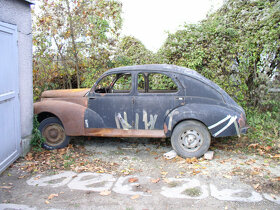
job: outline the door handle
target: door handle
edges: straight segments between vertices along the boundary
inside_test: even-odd
[[[176,100],[184,100],[184,97],[176,97]]]

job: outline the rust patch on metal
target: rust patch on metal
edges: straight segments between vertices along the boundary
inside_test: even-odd
[[[51,113],[57,117],[59,118],[59,119],[62,123],[64,127],[66,135],[71,136],[77,136],[84,135],[85,131],[84,130],[84,116],[86,108],[87,107],[65,101],[55,100],[46,100],[44,101],[35,103],[34,106],[34,114],[39,114],[45,112]]]
[[[86,93],[89,92],[90,89],[63,89],[61,90],[52,90],[44,91],[42,94],[42,98],[62,98],[81,97],[85,96]]]
[[[85,129],[85,135],[88,136],[110,137],[132,137],[155,138],[164,138],[166,137],[163,130],[138,130],[134,129],[126,130],[119,129],[103,128],[88,128],[90,129]]]
[[[166,134],[168,132],[168,128],[165,122],[163,128],[164,126],[164,133]]]
[[[88,103],[88,98],[86,97],[80,97],[74,98],[75,97],[71,98],[42,98],[41,101],[45,101],[56,100],[69,102],[81,105],[85,107],[87,107]]]

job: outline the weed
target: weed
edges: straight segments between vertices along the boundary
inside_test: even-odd
[[[41,152],[42,150],[42,145],[44,141],[45,143],[45,138],[43,137],[42,136],[38,128],[39,127],[39,123],[37,119],[37,117],[35,114],[33,118],[33,123],[32,136],[30,144],[31,144],[32,148],[35,152]]]
[[[169,182],[168,185],[171,189],[172,188],[178,186],[178,183],[173,181],[174,182]]]
[[[195,188],[190,188],[186,189],[183,193],[184,193],[191,197],[196,197],[200,195],[201,195],[201,190],[197,187],[193,187]]]

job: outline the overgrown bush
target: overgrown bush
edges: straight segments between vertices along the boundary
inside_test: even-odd
[[[265,146],[270,146],[275,150],[279,150],[280,153],[280,111],[279,113],[280,107],[280,101],[276,101],[272,100],[267,103],[267,107],[270,107],[270,110],[262,110],[259,108],[247,108],[246,110],[247,118],[247,122],[250,126],[250,128],[247,135],[252,143],[258,143]]]

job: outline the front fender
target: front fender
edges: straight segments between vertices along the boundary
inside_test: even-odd
[[[196,120],[202,122],[208,129],[212,136],[217,137],[231,136],[239,134],[237,130],[239,125],[235,123],[237,123],[241,113],[239,113],[235,110],[224,106],[219,105],[201,104],[186,104],[186,105],[179,107],[175,109],[166,117],[165,121],[165,125],[167,129],[165,131],[166,136],[171,136],[173,128],[180,122],[186,120]],[[226,127],[228,123],[231,124],[227,127]],[[227,128],[224,131],[223,128]],[[236,126],[237,125],[237,129]]]
[[[85,135],[84,122],[84,118],[86,107],[78,104],[65,101],[51,100],[45,100],[47,101],[43,101],[35,103],[34,104],[34,114],[39,114],[45,112],[51,113],[52,114],[58,117],[62,123],[64,127],[66,135],[73,136]]]

